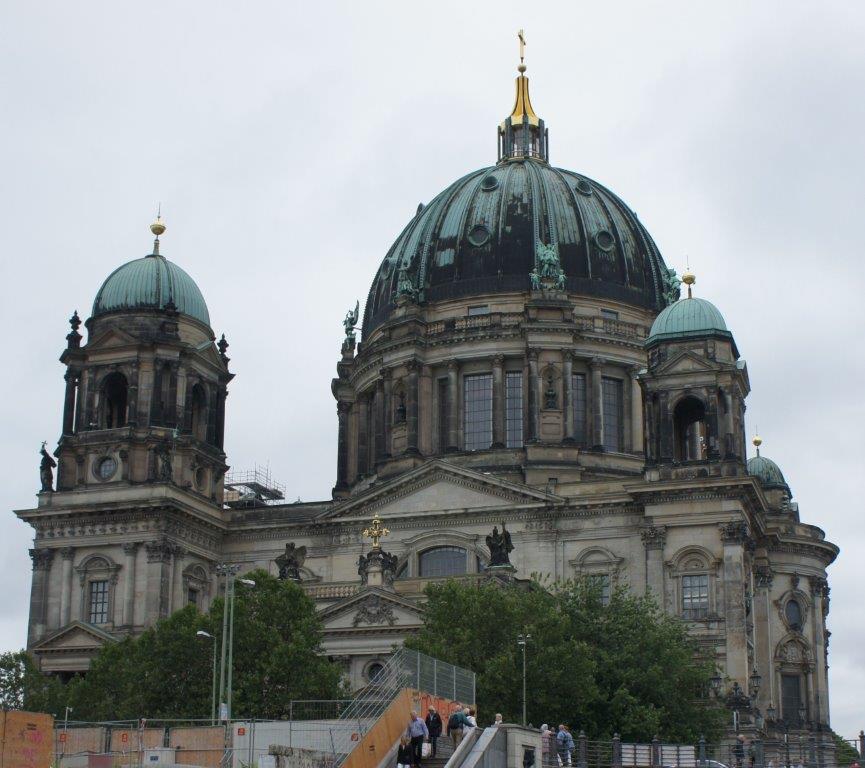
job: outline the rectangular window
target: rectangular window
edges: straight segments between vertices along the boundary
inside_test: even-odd
[[[802,703],[801,688],[801,677],[797,674],[781,674],[781,717],[790,727],[798,727],[801,725],[800,720],[800,708]]]
[[[610,601],[611,591],[611,578],[609,574],[590,574],[588,577],[589,584],[598,592],[602,605],[608,605]]]
[[[684,618],[693,620],[705,618],[708,614],[709,604],[709,578],[707,574],[682,576],[682,610]]]
[[[485,315],[490,314],[490,310],[489,305],[477,305],[473,306],[468,306],[468,316],[474,316]]]
[[[587,399],[586,378],[585,374],[580,373],[572,376],[573,403],[574,415],[574,438],[578,445],[585,445],[588,443],[587,426]]]
[[[466,450],[480,450],[489,448],[492,442],[492,374],[481,374],[464,377],[464,444]]]
[[[522,447],[523,443],[523,398],[522,394],[523,376],[521,371],[506,373],[506,444],[507,448]]]
[[[619,320],[619,313],[615,311],[606,309],[601,309],[600,314],[602,318],[610,320]]]
[[[603,377],[602,382],[603,414],[603,444],[606,451],[621,452],[623,443],[623,384],[621,380],[607,377]]]
[[[197,589],[189,588],[187,596],[187,601],[189,605],[198,606],[199,602],[199,594]]]
[[[448,384],[447,379],[439,379],[437,388],[438,402],[437,415],[438,413],[438,452],[443,453],[448,446],[448,426],[447,417],[448,413],[447,404]]]
[[[104,580],[90,581],[89,586],[89,622],[92,624],[104,624],[108,622],[108,581]]]

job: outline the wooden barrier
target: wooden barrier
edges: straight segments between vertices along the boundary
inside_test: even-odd
[[[54,734],[55,752],[58,756],[101,753],[105,751],[106,745],[107,729],[103,727],[77,727],[69,729],[56,728]]]
[[[0,764],[0,768],[49,768],[54,757],[52,736],[54,720],[52,715],[19,711],[0,711]]]
[[[169,742],[170,747],[176,749],[175,763],[183,765],[195,765],[207,768],[218,768],[223,754],[225,742],[225,731],[221,725],[211,727],[176,727],[170,729]]]

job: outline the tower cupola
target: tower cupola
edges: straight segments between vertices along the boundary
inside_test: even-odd
[[[532,106],[529,93],[529,80],[526,76],[525,53],[525,32],[521,29],[518,34],[520,54],[519,74],[515,82],[515,101],[511,113],[498,127],[498,162],[516,159],[530,158],[548,162],[548,131],[543,120],[536,114]]]

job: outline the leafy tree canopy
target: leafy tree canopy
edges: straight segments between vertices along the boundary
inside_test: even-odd
[[[527,681],[527,717],[531,723],[568,724],[575,730],[584,730],[590,738],[609,738],[617,731],[624,740],[647,741],[655,735],[672,742],[695,742],[702,734],[711,740],[720,735],[725,713],[701,695],[714,671],[713,662],[701,659],[682,622],[661,612],[650,598],[632,596],[624,587],[613,591],[608,604],[604,605],[598,587],[587,581],[567,583],[548,590],[535,583],[530,589],[500,586],[493,583],[467,584],[453,580],[427,588],[426,624],[420,634],[406,645],[477,672],[477,703],[484,719],[491,719],[493,712],[502,712],[506,720],[520,721],[522,714],[522,659],[516,636],[522,632],[532,635],[526,650]]]
[[[209,718],[211,710],[213,652],[220,658],[224,601],[217,597],[207,614],[201,614],[192,606],[186,606],[135,639],[130,638],[105,646],[94,659],[87,674],[63,687],[35,671],[28,655],[20,651],[23,678],[0,670],[0,695],[14,697],[28,708],[62,714],[65,705],[72,706],[75,720],[121,720],[141,718]],[[320,655],[321,625],[311,599],[294,582],[277,580],[261,569],[245,575],[256,582],[255,588],[236,583],[233,665],[233,715],[239,717],[276,718],[287,716],[289,702],[294,699],[329,699],[343,696],[340,669]],[[210,633],[217,641],[195,636],[200,629]],[[48,682],[50,697],[40,686]],[[28,677],[27,668],[36,673]]]

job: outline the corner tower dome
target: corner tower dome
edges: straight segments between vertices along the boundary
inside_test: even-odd
[[[114,312],[142,309],[153,309],[160,310],[173,309],[198,321],[209,327],[210,321],[208,309],[203,296],[196,283],[184,270],[161,255],[159,251],[159,237],[166,229],[160,216],[150,227],[155,237],[153,252],[146,256],[126,263],[119,267],[106,278],[96,295],[92,311],[94,317]]]
[[[581,174],[549,164],[549,130],[531,105],[525,67],[521,62],[516,83],[516,99],[511,113],[497,128],[498,164],[472,171],[450,185],[425,206],[421,206],[386,255],[374,279],[365,306],[363,329],[365,336],[386,321],[396,306],[395,297],[407,295],[421,304],[479,295],[528,291],[532,288],[531,274],[540,266],[540,256],[553,250],[563,273],[562,289],[570,294],[614,300],[656,312],[678,297],[678,290],[651,236],[628,205],[603,185]]]
[[[775,462],[768,458],[761,455],[760,451],[760,447],[762,440],[759,436],[755,436],[752,441],[756,450],[756,455],[748,459],[747,464],[747,470],[749,474],[758,478],[763,486],[768,489],[781,489],[790,492],[789,487],[780,468]]]

